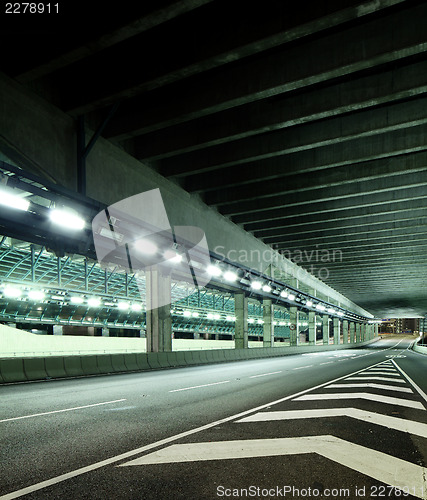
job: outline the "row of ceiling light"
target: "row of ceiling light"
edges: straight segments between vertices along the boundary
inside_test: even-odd
[[[257,278],[250,280],[250,289],[256,292],[263,292],[267,294],[274,294],[278,295],[287,302],[297,302],[307,308],[312,308],[322,313],[326,312],[329,314],[341,317],[345,315],[344,311],[333,308],[328,304],[324,304],[319,301],[314,302],[308,297],[302,297],[294,291],[285,288],[281,290],[269,283],[264,283]],[[75,213],[68,209],[60,209],[54,208],[49,210],[49,216],[51,221],[61,227],[73,230],[82,230],[86,225],[85,221]],[[30,206],[30,202],[24,198],[13,193],[7,188],[2,187],[0,199],[0,204],[20,210],[28,211]],[[223,270],[217,265],[209,265],[206,271],[213,278],[220,278],[231,284],[239,280],[238,273],[232,269],[228,268]],[[134,242],[133,246],[136,251],[145,255],[155,255],[159,250],[155,243],[145,238],[143,238]],[[179,264],[184,258],[177,250],[169,249],[164,252],[163,256],[170,264]],[[42,300],[37,298],[38,291],[34,291],[32,300]],[[92,299],[93,307],[98,307],[95,303],[95,299]]]
[[[2,293],[5,298],[14,299],[18,299],[25,298],[38,303],[41,303],[48,300],[68,302],[76,306],[83,305],[94,308],[103,307],[116,307],[120,310],[125,311],[130,310],[134,312],[138,312],[142,311],[142,304],[138,303],[132,303],[125,301],[114,302],[110,301],[103,302],[99,297],[91,296],[71,295],[69,298],[63,295],[53,294],[46,294],[44,290],[38,289],[24,290],[16,286],[7,285],[3,287]]]
[[[74,230],[83,230],[87,223],[76,213],[73,210],[64,208],[50,208],[48,213],[51,222],[65,229]],[[30,211],[30,201],[24,197],[17,194],[12,190],[6,187],[2,186],[0,192],[0,205],[6,206],[17,210],[26,211]]]

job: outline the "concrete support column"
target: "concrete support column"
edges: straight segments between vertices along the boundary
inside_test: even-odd
[[[274,314],[273,309],[274,307],[271,299],[263,299],[263,319],[264,323],[263,328],[263,347],[274,347]]]
[[[322,328],[323,344],[329,344],[329,316],[325,314],[322,319]]]
[[[333,328],[334,340],[334,344],[339,345],[340,343],[340,323],[339,318],[334,317],[333,320]]]
[[[342,325],[343,323],[343,343],[346,344],[349,342],[349,329],[348,320],[343,320]]]
[[[141,338],[145,338],[146,336],[146,331],[144,329],[140,329],[139,333],[139,337]]]
[[[298,345],[299,343],[299,330],[298,317],[299,313],[298,312],[298,308],[294,306],[290,306],[290,345]]]
[[[356,326],[355,322],[351,322],[349,323],[350,337],[350,343],[355,343],[356,339]]]
[[[104,327],[102,328],[102,332],[101,332],[103,337],[109,337],[109,329]]]
[[[377,337],[378,337],[379,333],[379,326],[377,322],[374,326],[374,336]]]
[[[364,342],[366,339],[367,329],[367,325],[364,323],[362,323],[361,326],[361,342]]]
[[[248,348],[248,302],[247,298],[244,293],[235,293],[234,297],[235,303],[235,318],[236,316],[235,325],[235,348],[238,349],[244,348]]]
[[[308,316],[309,336],[309,345],[315,345],[316,343],[316,315],[314,311],[309,311]]]
[[[53,335],[63,335],[63,326],[61,325],[53,325]]]
[[[171,277],[163,274],[155,267],[146,270],[145,274],[146,278],[146,320],[147,352],[163,352],[172,350],[172,319],[170,310],[171,298]]]
[[[359,343],[362,341],[362,325],[361,323],[357,323],[356,326],[356,342]]]

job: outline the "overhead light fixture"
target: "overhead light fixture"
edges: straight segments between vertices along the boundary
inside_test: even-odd
[[[221,275],[222,273],[221,269],[218,266],[210,265],[207,268],[207,273],[212,276],[217,277]]]
[[[262,319],[258,319],[257,322],[257,324],[264,324],[264,321]]]
[[[131,310],[135,312],[138,312],[142,310],[142,306],[141,304],[137,304],[135,303],[131,305]]]
[[[227,316],[226,319],[228,321],[235,321],[236,319],[236,317],[234,316]]]
[[[316,309],[320,311],[324,311],[326,309],[324,305],[323,307],[323,305],[319,303],[319,304],[316,305]]]
[[[192,315],[191,311],[187,310],[184,310],[183,315],[185,317],[191,317]]]
[[[270,293],[272,289],[272,287],[270,285],[266,284],[262,287],[262,290],[267,293]]]
[[[249,318],[248,321],[248,323],[253,324],[255,321],[255,319],[251,318]]]
[[[292,301],[294,301],[296,297],[294,294],[290,293],[288,296],[288,299]]]
[[[336,312],[336,310],[332,308],[329,308],[327,309],[328,313],[333,314],[337,313]]]
[[[51,221],[57,225],[61,225],[64,229],[77,230],[82,230],[85,226],[85,221],[71,210],[61,209],[52,209],[49,216]]]
[[[311,300],[307,300],[305,305],[308,307],[312,307],[313,306],[313,302]]]
[[[129,309],[130,305],[129,303],[125,302],[119,302],[118,305],[118,309],[124,311]]]
[[[164,258],[168,261],[175,264],[179,263],[182,261],[183,257],[181,254],[179,254],[173,250],[166,250],[166,251],[164,254]]]
[[[139,239],[133,243],[133,246],[136,251],[142,254],[147,256],[156,254],[156,253],[158,249],[156,245],[151,241],[146,239]]]
[[[37,301],[41,301],[44,299],[45,295],[43,291],[39,290],[32,290],[28,292],[28,297],[32,300]]]
[[[22,290],[18,288],[11,286],[6,286],[3,291],[4,296],[8,298],[19,298],[22,294]]]
[[[262,287],[262,283],[258,281],[255,281],[251,282],[251,288],[255,290],[260,290]]]
[[[191,313],[192,317],[196,317],[195,318],[199,317],[199,312],[195,311]]]
[[[28,200],[10,192],[9,192],[4,189],[0,189],[0,205],[15,209],[24,211],[28,211],[29,206],[30,204]]]
[[[338,310],[337,315],[341,317],[344,316],[344,312],[340,311],[339,312]]]
[[[91,307],[98,307],[102,304],[101,303],[100,299],[93,297],[88,299],[88,305]]]
[[[237,274],[234,272],[230,271],[226,271],[224,274],[224,279],[227,281],[232,282],[237,280]]]
[[[283,298],[287,298],[288,296],[288,294],[286,290],[282,290],[280,294],[281,297]]]
[[[84,301],[85,300],[81,297],[77,296],[73,296],[70,298],[70,302],[73,304],[77,304],[75,305],[82,304]]]

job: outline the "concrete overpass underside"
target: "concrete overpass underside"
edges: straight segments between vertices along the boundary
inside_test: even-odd
[[[233,249],[229,242],[235,237],[235,250],[272,248],[314,276],[303,283],[308,293],[315,289],[338,305],[347,300],[377,317],[424,316],[427,312],[426,266],[427,166],[427,3],[420,1],[401,0],[304,2],[265,1],[261,3],[197,0],[131,2],[127,8],[80,12],[77,3],[33,21],[29,17],[9,16],[2,32],[2,61],[0,134],[3,160],[106,205],[154,187],[160,187],[173,222],[203,226],[202,220],[210,221],[206,232],[210,248]],[[9,229],[2,221],[2,234]]]

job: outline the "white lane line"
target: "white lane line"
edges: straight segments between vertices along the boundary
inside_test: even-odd
[[[206,387],[218,385],[228,383],[231,381],[222,381],[220,382],[219,382],[194,386],[183,388],[167,391],[171,393],[189,390]]]
[[[189,436],[245,416],[255,412],[263,410],[314,390],[319,389],[331,383],[337,382],[344,379],[349,376],[355,375],[363,371],[364,369],[337,378],[299,392],[239,413],[172,436],[109,458],[51,478],[0,496],[0,500],[11,500],[43,489],[70,479],[121,461],[150,450],[170,443]]]
[[[412,389],[404,387],[394,386],[382,384],[370,383],[356,383],[352,384],[343,383],[339,384],[332,384],[327,386],[327,388],[365,388],[365,387],[369,388],[373,388],[387,390],[400,392],[413,393]]]
[[[292,370],[296,370],[308,368],[314,366],[312,365],[306,365],[308,366],[297,367]]]
[[[14,417],[0,420],[0,423],[3,422],[11,421],[29,418],[47,415],[58,413],[71,411],[88,408],[93,407],[120,402],[126,401],[126,399],[117,400],[87,405],[76,407],[46,412],[41,413],[22,416],[18,417]]]
[[[427,396],[425,392],[405,373],[393,359],[393,363],[396,367],[410,383],[417,391],[423,399],[427,402]]]
[[[410,486],[416,486],[417,495],[424,491],[427,469],[421,466],[394,457],[344,440],[331,435],[305,437],[243,440],[194,443],[173,445],[124,464],[120,467],[140,465],[235,459],[274,456],[295,455],[315,453],[326,458],[374,479],[400,489]]]
[[[362,380],[366,381],[367,380],[372,381],[376,380],[377,381],[382,381],[400,383],[406,383],[405,380],[401,379],[390,378],[379,376],[368,377],[364,376],[352,376],[354,377],[349,377],[344,380]]]
[[[255,378],[262,377],[275,374],[282,373],[282,371],[278,371],[274,372],[267,373],[251,376],[248,378]]]
[[[333,361],[329,361],[329,362],[320,363],[320,365],[325,365],[335,363]]]
[[[315,394],[305,395],[294,399],[293,401],[303,401],[326,400],[353,399],[363,399],[378,402],[389,404],[402,406],[417,409],[421,409],[425,410],[424,406],[419,402],[411,400],[397,398],[368,393],[359,392],[361,393],[339,393]]]
[[[264,412],[257,413],[239,420],[235,423],[244,423],[289,420],[312,418],[339,417],[346,416],[359,420],[379,425],[396,430],[427,438],[427,424],[372,412],[350,407],[351,408],[340,408],[318,409],[299,410]]]

